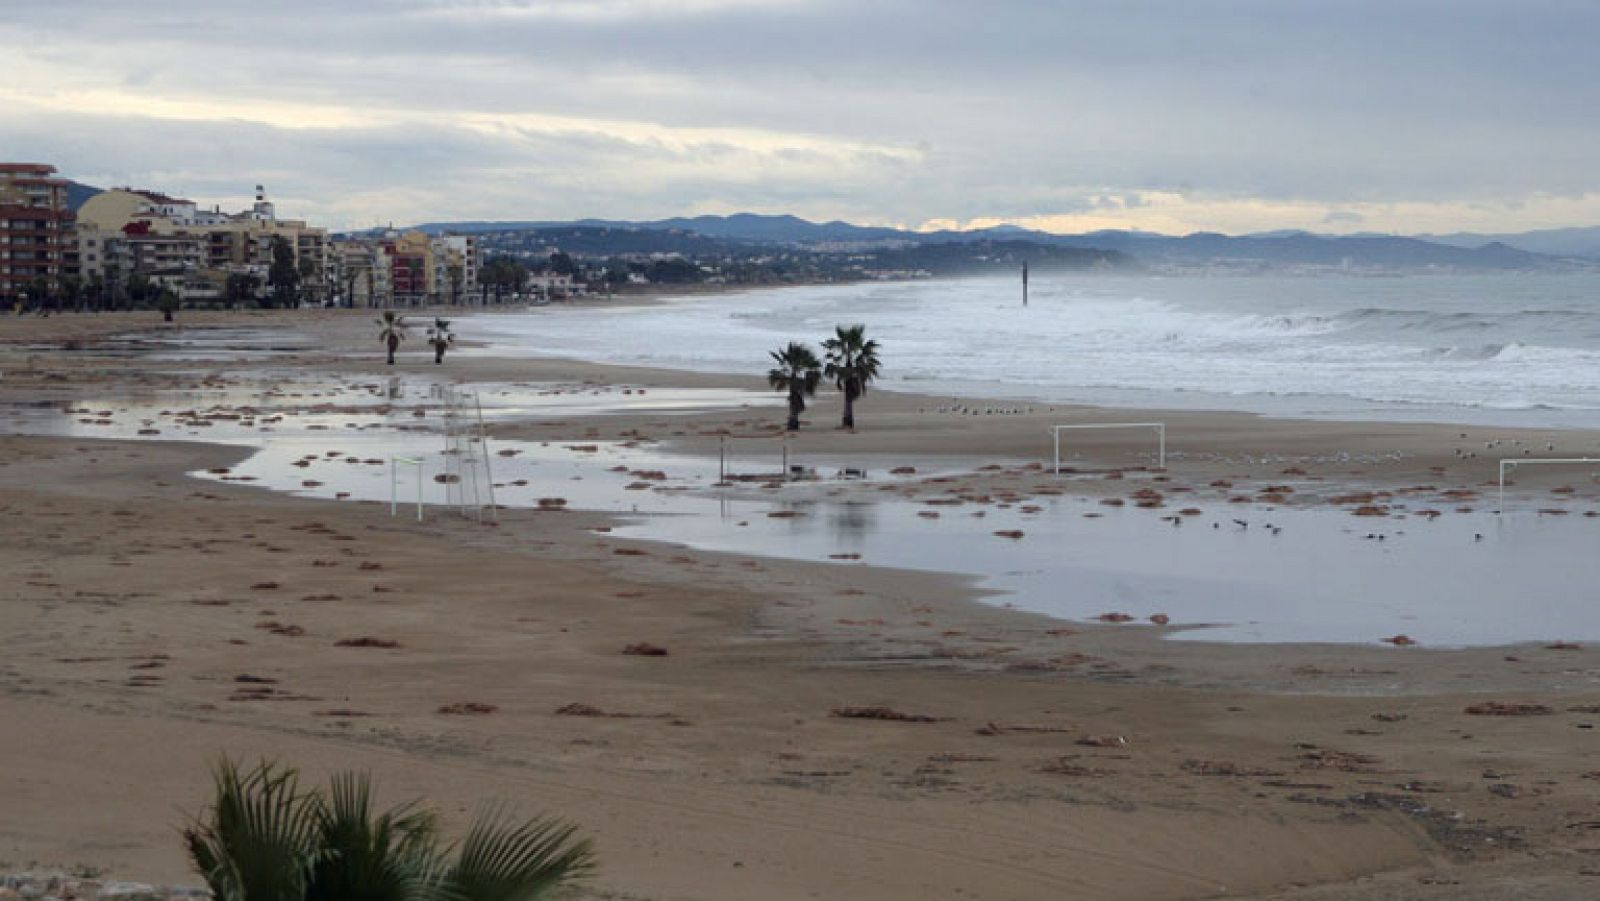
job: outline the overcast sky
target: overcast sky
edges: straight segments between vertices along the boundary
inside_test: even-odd
[[[1104,0],[1098,3],[1004,0],[218,0],[4,2],[0,30],[0,159],[53,162],[69,177],[100,186],[135,184],[234,208],[262,181],[285,214],[337,227],[452,219],[646,218],[746,211],[919,227],[1014,223],[1064,232],[1117,226],[1154,230],[1485,231],[1600,224],[1600,4],[1591,0],[1345,0]]]

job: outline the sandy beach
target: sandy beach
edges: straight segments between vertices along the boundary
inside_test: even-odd
[[[303,497],[186,473],[239,466],[249,449],[190,441],[14,434],[0,437],[0,754],[0,872],[85,866],[137,881],[194,884],[175,831],[205,800],[208,765],[220,755],[279,757],[311,774],[369,768],[392,799],[425,796],[456,819],[495,799],[568,818],[595,839],[601,867],[584,896],[615,899],[968,898],[1585,898],[1600,892],[1600,768],[1593,753],[1600,713],[1600,654],[1582,641],[1450,650],[1366,644],[1231,644],[1164,640],[1160,625],[1069,622],[976,602],[973,581],[939,573],[721,553],[617,537],[614,515],[563,509],[504,508],[492,526],[446,515],[390,518],[388,505]],[[912,502],[954,496],[975,507],[1071,493],[1098,502],[1156,490],[1174,517],[1185,504],[1294,505],[1342,511],[1404,499],[1443,511],[1492,504],[1496,448],[1595,455],[1597,433],[1427,424],[1277,420],[1236,413],[1122,411],[871,392],[860,405],[858,432],[837,431],[838,398],[825,391],[790,446],[798,459],[871,470],[962,468],[960,476],[904,478],[887,489]],[[0,405],[21,412],[248,380],[265,365],[316,378],[447,377],[464,381],[765,391],[759,379],[458,353],[439,368],[414,347],[387,369],[364,313],[181,314],[176,327],[157,327],[154,314],[49,317],[0,323]],[[683,414],[627,413],[492,424],[493,438],[529,442],[650,440],[668,454],[714,456],[722,434],[766,433],[782,422],[777,405]],[[214,329],[266,329],[293,336],[271,359],[228,363],[151,360],[110,339],[135,332],[182,337]],[[1072,467],[1094,476],[1063,482],[1048,472],[1052,423],[1163,419],[1174,455],[1165,473],[1150,473],[1149,435],[1111,431],[1074,438]],[[1518,485],[1578,520],[1600,505],[1596,484],[1553,473],[1520,476]],[[623,653],[643,642],[667,654]],[[872,481],[839,491],[884,492]]]

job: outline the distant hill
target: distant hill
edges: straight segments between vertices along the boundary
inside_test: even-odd
[[[1006,225],[980,230],[920,232],[839,222],[815,223],[790,215],[740,214],[635,222],[605,220],[429,223],[417,227],[432,234],[447,231],[474,233],[538,232],[541,238],[577,253],[691,253],[713,250],[696,239],[705,238],[745,245],[832,251],[995,242],[1005,242],[1011,253],[1023,246],[1109,252],[1144,263],[1187,267],[1217,265],[1248,269],[1302,266],[1410,270],[1449,269],[1488,271],[1549,269],[1567,266],[1561,258],[1579,254],[1539,252],[1514,243],[1520,236],[1461,243],[1386,235],[1328,236],[1296,230],[1236,236],[1205,232],[1174,236],[1135,231],[1106,230],[1077,235],[1060,235]],[[571,230],[565,245],[558,232]]]
[[[67,200],[69,208],[74,212],[78,211],[90,198],[103,192],[103,189],[76,182],[69,182],[67,189]]]
[[[1575,257],[1600,260],[1600,226],[1537,230],[1512,234],[1492,234],[1458,233],[1443,235],[1424,235],[1419,237],[1432,242],[1461,247],[1478,247],[1491,243],[1501,243],[1524,251],[1564,257]]]

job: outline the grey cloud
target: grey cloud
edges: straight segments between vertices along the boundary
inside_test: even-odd
[[[11,11],[0,29],[0,52],[46,54],[153,94],[214,93],[231,98],[416,110],[424,119],[403,133],[377,129],[294,134],[241,123],[205,131],[183,123],[144,122],[149,147],[56,131],[33,155],[80,159],[86,171],[219,172],[251,162],[262,139],[294,150],[262,160],[332,191],[374,188],[379,176],[419,197],[468,197],[487,172],[528,172],[561,189],[527,194],[578,214],[635,215],[676,212],[709,203],[880,219],[1045,215],[1106,207],[1104,198],[1175,189],[1226,198],[1344,203],[1407,201],[1509,204],[1534,195],[1577,196],[1598,191],[1591,164],[1600,149],[1600,67],[1590,45],[1600,31],[1600,6],[1568,2],[1344,2],[1337,4],[1131,0],[1115,4],[1047,2],[784,2],[707,6],[694,15],[584,18],[439,16],[483,4],[442,2],[326,3],[285,0],[217,14],[216,3],[174,0],[159,8],[69,0]],[[826,163],[804,147],[779,150],[754,181],[696,170],[742,156],[738,147],[702,143],[685,152],[586,133],[515,132],[499,140],[426,120],[460,111],[639,121],[683,128],[751,128],[862,145],[846,171],[819,176]],[[0,143],[11,148],[33,138],[23,114],[0,111]],[[915,165],[882,153],[883,147],[928,148]],[[61,145],[75,141],[98,148],[92,156]]]

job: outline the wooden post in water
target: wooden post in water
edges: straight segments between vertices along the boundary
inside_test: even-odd
[[[1023,307],[1028,306],[1028,283],[1029,279],[1028,264],[1024,262],[1022,268],[1022,289]]]

